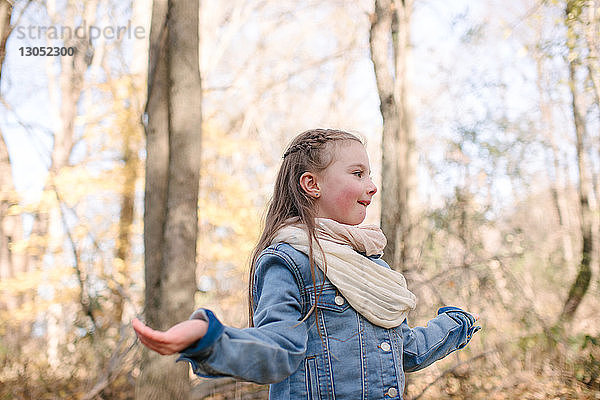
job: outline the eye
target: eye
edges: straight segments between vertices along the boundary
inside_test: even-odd
[[[362,171],[357,171],[353,172],[353,174],[359,177],[360,178],[361,178],[364,172]]]

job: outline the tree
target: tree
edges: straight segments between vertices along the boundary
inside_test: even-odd
[[[375,13],[372,15],[369,41],[380,101],[380,108],[383,119],[382,162],[382,187],[381,226],[388,239],[385,256],[386,261],[395,268],[408,270],[414,259],[414,230],[413,204],[416,184],[416,163],[415,140],[411,110],[409,103],[408,83],[410,79],[407,75],[410,43],[410,22],[413,0],[375,0]]]
[[[12,170],[10,162],[8,150],[4,139],[0,134],[0,193],[2,196],[0,199],[0,281],[4,278],[10,278],[19,273],[23,266],[20,259],[12,250],[12,245],[17,241],[22,239],[23,234],[19,216],[12,215],[8,215],[9,208],[18,202],[15,196],[15,190],[12,175]],[[0,5],[0,80],[1,82],[2,66],[6,52],[6,42],[12,28],[10,24],[10,20],[12,12],[12,5],[7,2],[2,2]]]
[[[589,200],[591,189],[584,145],[588,136],[586,123],[581,108],[581,100],[577,80],[577,71],[581,61],[576,49],[578,36],[575,26],[585,6],[584,1],[580,0],[568,0],[565,8],[566,42],[568,53],[567,57],[568,69],[568,84],[571,97],[571,107],[576,137],[577,170],[579,175],[578,192],[580,207],[580,226],[582,243],[581,256],[575,281],[571,285],[567,299],[564,304],[560,319],[569,322],[573,317],[589,287],[592,273],[591,264],[593,249],[592,224],[592,212]]]
[[[153,3],[150,39],[146,137],[147,145],[144,232],[146,283],[145,293],[147,322],[159,329],[164,329],[188,317],[192,310],[195,290],[196,245],[198,225],[197,211],[201,141],[201,85],[199,67],[199,3],[194,1],[164,0]],[[188,398],[189,394],[188,369],[186,365],[173,365],[173,359],[146,352],[141,374],[136,383],[136,399]]]

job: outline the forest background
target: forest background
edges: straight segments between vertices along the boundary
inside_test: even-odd
[[[600,399],[599,233],[600,157],[600,1],[579,0],[469,1],[279,0],[204,0],[198,13],[201,94],[189,103],[202,102],[201,149],[199,153],[198,232],[189,309],[199,305],[214,310],[227,325],[247,326],[247,266],[284,148],[294,135],[312,127],[336,127],[365,136],[375,181],[380,190],[369,210],[367,223],[381,223],[389,233],[389,206],[383,205],[387,172],[382,163],[395,147],[387,145],[391,115],[384,101],[386,63],[397,68],[388,74],[395,86],[390,95],[400,100],[400,129],[412,132],[405,150],[410,196],[397,200],[411,216],[396,216],[391,225],[411,227],[398,234],[402,251],[391,251],[420,301],[409,323],[422,326],[441,305],[457,305],[478,313],[484,328],[467,348],[420,372],[408,375],[406,399]],[[147,114],[148,74],[154,70],[151,28],[159,2],[137,1],[18,0],[0,2],[0,130],[0,399],[142,399],[145,355],[131,328],[130,319],[148,312],[145,296],[144,200],[147,158],[146,135],[154,117]],[[190,398],[266,398],[263,386],[193,378]],[[21,48],[42,46],[75,47],[75,56],[24,56]],[[378,56],[375,39],[386,9],[391,12],[391,39]]]

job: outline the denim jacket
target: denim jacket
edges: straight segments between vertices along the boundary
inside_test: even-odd
[[[387,329],[372,324],[353,309],[339,292],[319,270],[314,285],[307,256],[285,243],[277,243],[265,249],[258,258],[253,289],[254,305],[254,327],[242,329],[223,326],[211,311],[204,309],[197,310],[191,317],[209,321],[208,333],[200,340],[181,352],[180,360],[190,361],[194,374],[204,377],[216,377],[231,376],[239,379],[270,385],[270,399],[401,399],[405,384],[404,373],[419,370],[465,346],[480,327],[474,327],[475,318],[455,306],[439,309],[437,317],[429,321],[426,327],[410,328],[405,321],[397,328]],[[389,268],[378,256],[371,256],[372,261]],[[316,310],[305,318],[317,299]]]

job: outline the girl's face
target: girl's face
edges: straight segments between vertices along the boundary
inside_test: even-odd
[[[315,188],[319,195],[316,199],[317,217],[332,219],[340,223],[352,225],[360,224],[366,218],[366,209],[377,189],[370,177],[370,167],[368,155],[364,147],[359,141],[348,140],[334,145],[334,159],[327,168],[316,175],[316,183]]]

